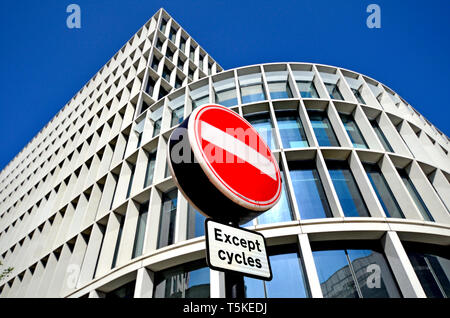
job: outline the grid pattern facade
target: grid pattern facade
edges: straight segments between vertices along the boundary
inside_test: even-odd
[[[283,197],[276,207],[244,226],[261,232],[267,239],[274,277],[270,283],[246,279],[247,297],[449,297],[450,193],[450,140],[391,89],[369,77],[344,69],[323,65],[303,63],[279,63],[256,65],[223,71],[164,10],[160,10],[98,73],[2,172],[0,199],[0,261],[15,268],[8,278],[0,283],[1,297],[224,297],[224,274],[206,268],[203,217],[192,208],[175,186],[167,166],[167,142],[172,131],[195,108],[206,103],[223,104],[246,118],[267,141],[279,163],[283,178]],[[371,269],[381,274],[381,286],[371,275]]]

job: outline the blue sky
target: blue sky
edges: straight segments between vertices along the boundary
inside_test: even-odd
[[[0,169],[2,169],[160,7],[164,7],[196,40],[209,53],[226,69],[245,65],[270,62],[303,61],[339,66],[365,74],[378,80],[397,92],[444,133],[450,135],[449,112],[445,94],[449,92],[450,56],[450,0],[411,1],[391,0],[350,0],[340,1],[324,0],[228,1],[198,0],[183,1],[113,0],[20,0],[1,0],[0,5],[0,39],[2,44],[0,52],[0,112]],[[66,25],[66,6],[76,2],[81,8],[81,29],[68,29]],[[368,29],[366,7],[373,2],[381,7],[381,29]]]

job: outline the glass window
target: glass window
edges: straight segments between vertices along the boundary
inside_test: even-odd
[[[331,210],[328,203],[318,171],[313,161],[297,161],[295,162],[289,162],[289,168],[290,174],[301,219],[308,219],[333,217]]]
[[[276,115],[280,134],[283,145],[284,148],[288,148],[307,147],[309,146],[303,126],[297,111],[276,111]]]
[[[257,74],[252,74],[240,76],[239,80],[241,92],[242,103],[249,103],[259,101],[267,99],[266,98],[262,82],[261,73],[255,73]]]
[[[195,48],[191,46],[189,54],[189,58],[193,61],[194,61],[195,55]]]
[[[269,255],[273,277],[271,281],[265,281],[244,277],[246,297],[249,298],[306,298],[311,297],[305,274],[303,268],[303,263],[299,253],[297,245],[288,245],[286,246],[277,246],[269,249]]]
[[[345,217],[366,217],[370,216],[368,210],[352,173],[346,161],[336,161],[327,161],[327,166],[335,189],[343,210]]]
[[[167,24],[167,21],[163,19],[160,26],[160,31],[163,33],[165,33],[166,28]]]
[[[321,286],[324,298],[397,298],[402,297],[400,293],[389,266],[382,252],[371,249],[332,249],[328,250],[314,250],[313,255]]]
[[[236,92],[235,83],[234,77],[227,79],[213,83],[214,88],[215,92],[215,97],[216,103],[224,106],[229,107],[237,105],[238,103]]]
[[[156,48],[160,51],[162,51],[163,41],[159,38],[158,37],[156,44]]]
[[[175,235],[176,210],[177,206],[177,190],[175,189],[169,192],[163,193],[162,197],[162,201],[159,229],[158,248],[161,248],[170,245],[174,243]]]
[[[274,135],[273,128],[269,113],[261,113],[249,115],[245,116],[245,119],[253,126],[269,147],[272,150],[277,148],[277,146]]]
[[[446,256],[428,252],[423,248],[415,248],[406,244],[405,247],[410,261],[427,297],[432,298],[450,298],[450,260],[448,257],[448,253]]]
[[[144,187],[144,188],[147,187],[152,184],[154,172],[155,165],[156,159],[156,151],[151,152],[153,153],[147,153],[148,159],[145,176]]]
[[[181,37],[180,42],[180,50],[184,53],[185,53],[186,43],[186,39],[183,37]]]
[[[172,29],[171,27],[169,35],[169,39],[174,43],[175,43],[176,36],[177,30],[176,31],[173,27]]]
[[[318,142],[320,146],[335,146],[339,147],[339,143],[329,120],[325,112],[325,111],[308,110],[308,113],[311,124]]]
[[[131,173],[128,186],[126,197],[128,199],[130,195],[132,187],[134,176],[135,170],[135,166],[133,163],[131,166]]]
[[[370,122],[372,127],[374,130],[376,135],[386,151],[390,152],[394,152],[393,149],[387,139],[376,120],[371,120]]]
[[[142,119],[140,122],[135,125],[134,130],[137,135],[138,138],[137,145],[136,147],[139,148],[141,144],[144,127],[145,121],[145,119]]]
[[[162,76],[167,82],[170,82],[170,79],[171,71],[165,64],[164,66]]]
[[[172,62],[173,60],[174,52],[168,47],[166,51],[166,55]]]
[[[206,265],[204,260],[181,265],[163,271],[155,273],[155,279],[154,298],[210,298],[210,273],[209,269]]]
[[[374,164],[369,164],[365,163],[364,167],[371,183],[387,217],[405,218],[404,216],[398,204],[398,203],[382,173],[378,165]]]
[[[366,104],[359,90],[354,88],[351,88],[352,91],[354,95],[358,102],[362,104]]]
[[[147,85],[145,91],[151,96],[153,95],[155,84],[156,84],[154,80],[150,77],[149,76],[147,83]]]
[[[154,120],[154,124],[153,137],[157,136],[160,133],[161,129],[161,124],[162,118],[160,118],[155,121]]]
[[[160,86],[159,90],[158,99],[160,99],[164,97],[168,94],[168,91],[162,86]]]
[[[175,88],[180,88],[182,86],[183,82],[183,80],[177,76],[175,82]]]
[[[362,148],[366,149],[368,148],[367,144],[352,115],[339,113],[340,116],[348,135],[352,143],[355,148]]]
[[[179,124],[183,121],[184,115],[184,105],[181,106],[173,110],[172,111],[171,127]]]
[[[206,219],[206,217],[204,216],[188,203],[188,207],[187,234],[187,239],[198,237],[205,235],[204,228],[204,223]]]
[[[146,226],[148,213],[149,201],[143,202],[145,203],[140,204],[139,211],[138,219],[136,227],[135,237],[132,255],[132,258],[138,257],[138,256],[142,255],[143,251],[143,247],[145,235]]]
[[[286,183],[283,171],[279,171],[281,172],[282,184],[283,186],[280,200],[276,205],[269,210],[260,215],[257,219],[258,224],[268,224],[273,223],[290,221],[294,219],[293,217],[292,208],[287,194],[287,190]],[[247,225],[252,225],[251,223]]]
[[[325,83],[326,88],[329,94],[331,99],[342,100],[343,100],[343,98],[339,89],[337,85],[338,84]]]
[[[209,103],[209,89],[208,85],[204,86],[191,91],[190,95],[192,100],[192,105],[193,109],[194,109],[202,105]]]
[[[111,268],[115,268],[117,264],[117,260],[120,244],[123,230],[125,218],[125,216],[118,215],[117,217],[120,218],[119,223],[119,227],[118,234],[115,246],[112,263]]]
[[[282,71],[276,72],[266,72],[266,76],[271,99],[275,99],[292,98],[292,93],[287,80],[288,79],[288,75],[286,71]]]
[[[105,294],[105,298],[133,298],[134,296],[135,287],[136,281],[131,281],[131,282],[124,285],[112,291]]]
[[[425,204],[422,199],[414,185],[410,179],[408,174],[405,169],[398,169],[399,174],[407,189],[413,200],[420,212],[424,219],[424,220],[429,221],[433,221],[434,223],[434,220],[430,212]]]
[[[313,81],[297,81],[297,85],[301,96],[303,98],[319,98],[315,85]]]

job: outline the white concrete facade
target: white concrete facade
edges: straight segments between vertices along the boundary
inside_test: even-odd
[[[40,132],[0,174],[0,261],[15,268],[8,278],[0,282],[0,297],[102,297],[128,283],[134,284],[133,297],[153,297],[155,293],[155,277],[161,271],[205,258],[205,239],[191,234],[193,221],[186,200],[178,190],[173,219],[163,211],[166,195],[177,187],[167,171],[166,147],[170,134],[182,118],[186,118],[195,107],[205,103],[221,103],[221,99],[237,100],[230,108],[243,116],[265,113],[273,127],[274,153],[283,171],[285,189],[293,218],[286,222],[261,224],[256,220],[248,227],[262,233],[270,246],[296,245],[301,256],[311,297],[323,297],[311,246],[316,242],[352,241],[379,242],[403,297],[427,297],[404,249],[403,243],[419,242],[448,249],[450,244],[450,140],[389,87],[364,75],[337,67],[305,63],[277,63],[254,65],[225,71],[161,8]],[[332,216],[327,218],[303,219],[289,171],[291,163],[306,160],[315,163]],[[327,166],[330,160],[346,161],[369,213],[369,217],[347,217]],[[388,217],[365,171],[365,163],[377,164],[405,218]],[[296,113],[303,127],[307,146],[285,147],[277,113],[287,110]],[[309,116],[314,109],[325,112],[340,146],[321,146]],[[356,147],[341,119],[342,114],[352,117],[367,145],[365,149]],[[222,273],[210,270],[210,297],[224,297],[224,277]],[[429,221],[398,173],[403,168],[434,221]],[[259,84],[264,96],[256,101],[245,101],[245,83]],[[297,82],[306,80],[314,83],[318,97],[302,97]],[[274,83],[287,85],[290,95],[282,98],[271,96]],[[393,150],[388,152],[373,125],[374,120]],[[162,223],[169,224],[171,241],[160,243],[165,227]],[[338,87],[342,98],[330,98],[329,83]],[[140,252],[135,251],[137,239],[142,243]],[[353,90],[358,91],[364,102],[359,101]],[[148,211],[143,219],[141,209]]]

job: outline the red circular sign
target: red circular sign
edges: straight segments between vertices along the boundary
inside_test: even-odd
[[[193,111],[189,119],[188,130],[189,142],[193,153],[210,182],[226,196],[234,202],[250,210],[257,211],[266,211],[278,202],[281,192],[281,178],[278,165],[270,149],[263,139],[251,125],[250,123],[233,111],[223,106],[217,105],[206,105]]]

